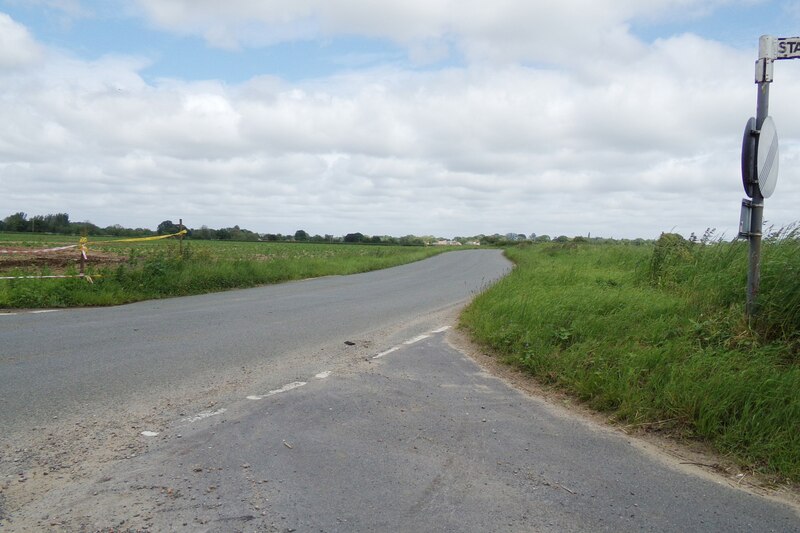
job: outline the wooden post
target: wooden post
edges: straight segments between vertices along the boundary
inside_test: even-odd
[[[181,258],[183,257],[183,249],[182,245],[183,239],[183,234],[180,235],[179,249],[179,253]],[[179,231],[183,231],[182,217],[179,220]]]
[[[82,237],[79,242],[80,242],[79,246],[80,260],[80,268],[79,272],[81,276],[84,276],[85,271],[86,249],[86,244],[88,241],[88,237]]]

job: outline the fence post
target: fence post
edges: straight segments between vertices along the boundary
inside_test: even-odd
[[[86,245],[88,241],[88,237],[81,237],[80,242],[79,248],[80,254],[80,275],[83,276],[84,274],[86,255]]]

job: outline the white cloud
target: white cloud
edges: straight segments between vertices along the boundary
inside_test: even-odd
[[[41,48],[31,36],[27,29],[13,20],[10,16],[4,13],[0,12],[0,69],[5,69],[28,66],[38,62],[42,54]]]
[[[481,60],[464,67],[412,72],[386,66],[297,83],[262,76],[234,86],[218,81],[144,80],[140,74],[149,62],[135,57],[107,56],[88,62],[48,51],[40,69],[0,70],[4,96],[0,101],[0,180],[5,193],[0,199],[0,216],[21,210],[37,214],[65,211],[102,225],[153,226],[165,218],[182,218],[191,226],[243,226],[257,231],[290,233],[301,227],[312,233],[435,234],[445,236],[514,231],[572,235],[581,234],[655,237],[661,231],[701,232],[707,227],[736,228],[740,197],[738,153],[742,127],[756,105],[750,55],[687,33],[647,44],[633,40],[624,28],[629,17],[650,15],[675,3],[606,2],[577,16],[574,28],[562,20],[566,10],[520,5],[517,15],[522,21],[535,21],[552,35],[528,37],[507,8],[482,12],[479,3],[467,2],[451,23],[445,24],[449,2],[396,3],[396,12],[382,20],[367,3],[345,2],[337,14],[309,0],[287,4],[228,2],[224,14],[211,2],[142,2],[159,24],[206,34],[218,19],[220,40],[234,46],[241,44],[232,28],[247,15],[273,25],[295,21],[331,31],[373,31],[397,40],[451,39],[458,33],[460,47]],[[772,103],[782,141],[782,173],[776,194],[767,207],[768,221],[793,222],[800,185],[800,111],[789,88],[800,82],[800,72],[778,65]],[[588,52],[594,59],[544,67],[496,58],[533,58],[547,50],[558,29],[591,35],[589,42],[606,50],[636,50],[636,54]],[[574,52],[575,43],[567,43],[554,54]],[[26,30],[10,19],[6,22],[28,35]],[[505,24],[509,35],[496,33]],[[418,27],[403,20],[422,20]]]
[[[335,35],[361,35],[389,40],[409,47],[414,56],[426,60],[441,58],[452,43],[472,60],[489,61],[535,61],[556,63],[583,57],[594,58],[599,53],[631,58],[641,51],[641,44],[631,37],[627,29],[631,19],[648,18],[676,11],[688,15],[709,10],[724,2],[717,0],[656,0],[645,2],[626,0],[601,0],[589,3],[582,0],[564,0],[560,2],[520,2],[516,0],[408,0],[404,1],[344,0],[333,2],[325,0],[266,1],[233,0],[223,3],[207,0],[137,0],[145,15],[157,26],[174,31],[203,36],[211,45],[226,48],[269,45],[278,42]]]

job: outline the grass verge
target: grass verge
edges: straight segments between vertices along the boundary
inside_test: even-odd
[[[112,305],[150,299],[197,294],[237,288],[242,288],[322,276],[351,274],[386,268],[423,259],[442,252],[445,248],[394,246],[204,242],[200,243],[185,243],[180,254],[176,242],[118,247],[107,241],[94,243],[89,255],[90,261],[86,273],[92,276],[93,284],[81,279],[26,279],[0,280],[0,308],[28,308]],[[13,276],[62,274],[73,275],[78,273],[77,261],[73,257],[67,265],[51,266],[17,267],[7,269],[2,275]],[[90,260],[102,254],[105,263],[93,264]]]
[[[800,330],[798,302],[800,295],[800,245],[795,238],[776,238],[764,243],[760,319],[749,324],[743,317],[747,251],[745,243],[690,243],[677,236],[665,235],[655,246],[587,245],[543,245],[509,249],[507,254],[517,265],[513,273],[476,298],[462,315],[462,324],[479,340],[534,375],[538,380],[574,394],[595,409],[609,413],[621,422],[664,430],[681,437],[703,439],[745,466],[795,482],[800,481]]]

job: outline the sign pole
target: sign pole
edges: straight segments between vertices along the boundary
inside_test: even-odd
[[[762,35],[759,40],[759,54],[755,70],[755,81],[758,87],[756,117],[749,120],[744,134],[742,157],[743,185],[747,194],[753,200],[744,200],[742,204],[742,216],[740,222],[740,236],[747,235],[749,242],[749,265],[747,287],[746,315],[750,319],[758,313],[758,298],[760,287],[760,271],[762,240],[764,198],[771,196],[774,190],[778,173],[778,140],[773,121],[769,116],[769,91],[773,78],[773,65],[775,60],[794,59],[800,58],[800,37],[777,38],[769,35]],[[757,137],[757,141],[752,141],[751,136]]]
[[[757,300],[760,287],[760,276],[761,246],[763,226],[763,217],[764,199],[757,185],[753,190],[751,209],[751,224],[749,230],[749,264],[747,288],[746,315],[751,318],[757,313]],[[769,97],[769,81],[758,82],[758,91],[756,129],[759,130],[768,115]]]
[[[760,288],[760,272],[764,198],[759,187],[753,187],[749,236],[749,264],[747,286],[746,315],[751,319],[757,312],[757,301]],[[769,92],[775,55],[775,39],[771,36],[762,36],[759,41],[759,59],[756,64],[757,101],[756,130],[760,130],[768,115],[769,107]]]

